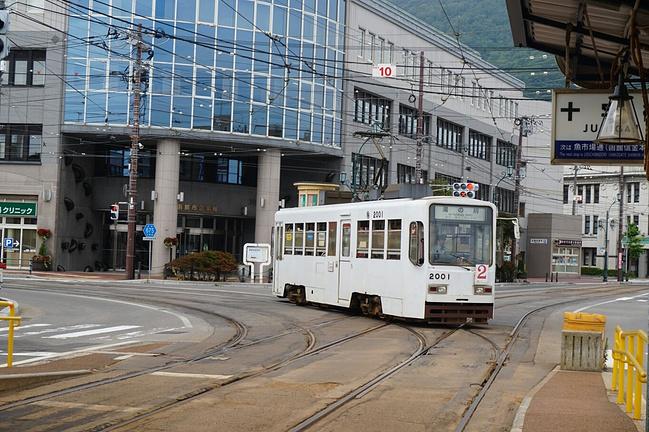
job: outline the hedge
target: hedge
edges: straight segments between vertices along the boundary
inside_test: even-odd
[[[177,279],[194,280],[221,280],[222,276],[237,270],[237,262],[233,255],[227,252],[221,251],[204,251],[180,257],[172,261],[165,266],[165,270],[166,276],[176,277]]]

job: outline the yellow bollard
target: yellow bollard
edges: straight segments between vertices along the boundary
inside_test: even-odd
[[[8,326],[7,361],[7,367],[12,367],[13,365],[14,329],[16,325],[20,325],[21,317],[15,317],[15,306],[12,302],[0,301],[0,306],[5,307],[9,307],[9,317],[0,317],[0,321],[8,321]]]
[[[625,409],[627,413],[631,413],[632,409],[632,395],[634,386],[633,385],[633,380],[634,376],[633,369],[629,363],[629,359],[627,357],[627,363],[626,367],[627,375],[626,398],[626,402]],[[626,345],[625,345],[627,353],[630,353],[632,357],[634,353],[633,337],[628,337],[630,338],[626,338]]]

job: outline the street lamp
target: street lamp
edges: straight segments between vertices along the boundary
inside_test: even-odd
[[[609,220],[609,216],[610,210],[615,203],[620,199],[620,194],[617,194],[616,198],[611,204],[607,210],[606,213],[605,239],[605,258],[604,265],[603,282],[608,282],[608,240]]]

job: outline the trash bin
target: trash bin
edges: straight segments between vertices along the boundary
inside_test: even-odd
[[[564,315],[563,330],[576,331],[581,331],[604,332],[606,321],[606,316],[600,314],[596,314],[577,312],[565,312]]]
[[[561,355],[561,369],[565,370],[588,371],[601,371],[604,363],[604,336],[606,320],[606,316],[598,314],[583,313],[575,312],[565,312],[562,332]]]

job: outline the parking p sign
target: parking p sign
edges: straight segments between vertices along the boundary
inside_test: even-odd
[[[13,248],[14,243],[14,239],[9,237],[5,237],[3,242],[4,246],[4,248]]]

